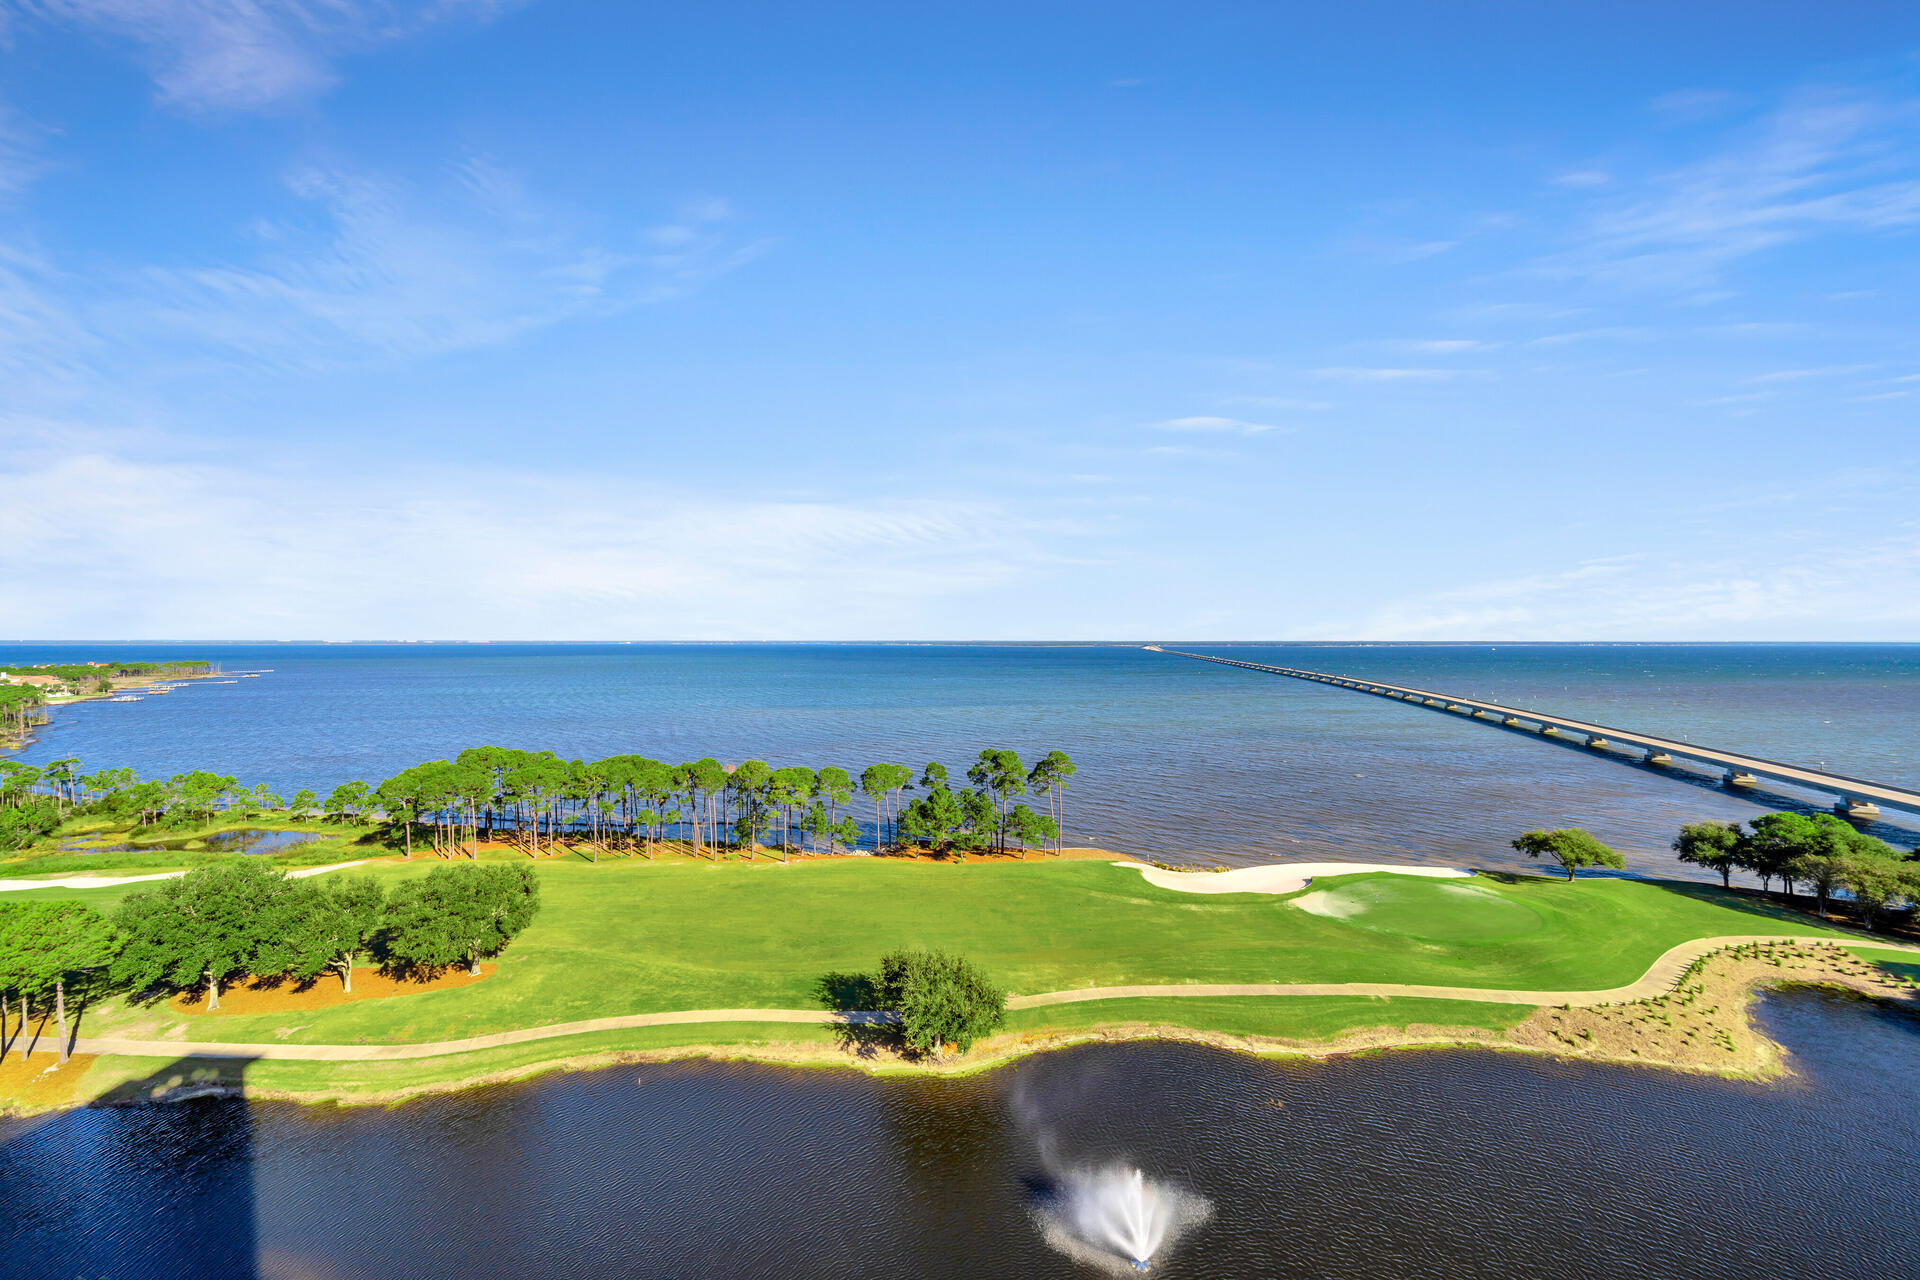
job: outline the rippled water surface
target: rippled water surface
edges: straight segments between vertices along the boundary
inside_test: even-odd
[[[125,764],[153,776],[200,766],[291,792],[385,775],[483,742],[552,749],[572,758],[634,752],[672,761],[703,756],[859,767],[878,759],[963,765],[984,745],[1011,746],[1029,757],[1060,746],[1080,764],[1067,809],[1069,839],[1176,860],[1322,856],[1511,863],[1505,841],[1531,826],[1583,825],[1634,854],[1642,870],[1673,871],[1666,845],[1680,821],[1746,817],[1777,804],[1772,797],[1731,794],[1706,778],[1599,760],[1584,749],[1344,690],[1124,647],[888,646],[192,646],[184,652],[271,674],[230,684],[190,683],[164,698],[62,707],[24,759],[78,756],[90,767]],[[1920,646],[1541,646],[1195,646],[1252,660],[1351,673],[1531,707],[1889,781],[1920,785]],[[102,649],[0,646],[0,661],[74,660]],[[1889,827],[1877,833],[1910,847],[1920,835]],[[125,652],[165,656],[164,647],[138,646]]]
[[[1154,1268],[1167,1277],[1533,1278],[1905,1277],[1920,1274],[1920,1021],[1838,998],[1799,993],[1764,1000],[1764,1021],[1796,1054],[1798,1078],[1766,1086],[1487,1053],[1424,1052],[1311,1064],[1268,1062],[1185,1046],[1104,1046],[1045,1055],[977,1079],[913,1080],[691,1064],[614,1069],[415,1102],[393,1110],[328,1110],[216,1100],[0,1122],[0,1252],[8,1276],[203,1277],[1075,1277],[1099,1274],[1048,1247],[1033,1208],[1059,1170],[1122,1159],[1211,1202],[1214,1212]]]

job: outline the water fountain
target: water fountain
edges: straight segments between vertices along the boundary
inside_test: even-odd
[[[1206,1200],[1168,1185],[1149,1181],[1140,1169],[1118,1165],[1096,1170],[1080,1170],[1061,1175],[1048,1189],[1040,1206],[1043,1228],[1050,1244],[1081,1261],[1118,1274],[1149,1271],[1155,1257],[1187,1227],[1204,1219],[1211,1210]]]

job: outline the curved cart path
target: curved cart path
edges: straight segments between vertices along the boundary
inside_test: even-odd
[[[92,889],[181,878],[188,874],[188,869],[165,872],[124,876],[104,876],[86,875],[49,879],[33,879],[25,878],[0,880],[0,891],[58,888],[73,889]],[[358,859],[339,863],[293,869],[287,873],[289,878],[296,879],[311,877],[342,869],[363,865],[372,859]]]
[[[1824,942],[1839,945],[1863,945],[1920,956],[1920,947],[1851,937],[1771,934],[1722,936],[1689,941],[1669,949],[1633,984],[1604,990],[1540,991],[1375,983],[1305,984],[1191,984],[1097,987],[1010,997],[1009,1008],[1022,1009],[1111,999],[1264,996],[1350,996],[1445,999],[1507,1004],[1588,1006],[1645,999],[1670,992],[1693,962],[1715,951],[1742,944]],[[854,1025],[891,1021],[895,1015],[886,1012],[761,1009],[692,1010],[617,1016],[499,1032],[455,1040],[406,1044],[317,1044],[79,1038],[73,1052],[150,1057],[206,1057],[320,1061],[378,1061],[429,1058],[604,1031],[699,1023],[772,1023]],[[42,1033],[27,1051],[53,1053],[53,1037]]]

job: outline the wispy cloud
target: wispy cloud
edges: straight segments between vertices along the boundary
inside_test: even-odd
[[[39,130],[4,103],[0,101],[0,201],[12,197],[30,184],[43,170],[45,160],[39,144]]]
[[[1735,142],[1691,165],[1621,187],[1619,194],[1605,197],[1580,232],[1580,246],[1542,261],[1536,267],[1550,276],[1579,277],[1628,288],[1695,291],[1715,286],[1729,267],[1740,259],[1818,235],[1883,232],[1920,225],[1920,101],[1904,83],[1897,91],[1837,88],[1811,89],[1794,94]]]
[[[1849,364],[1777,370],[1756,375],[1748,380],[1755,383],[1790,383],[1857,374],[1875,367],[1867,364]]]
[[[98,32],[136,45],[165,105],[186,109],[254,109],[327,89],[338,79],[333,62],[339,55],[408,37],[453,18],[485,21],[512,4],[512,0],[9,0],[12,13]]]
[[[1634,326],[1601,326],[1593,328],[1540,335],[1529,340],[1529,345],[1554,346],[1600,341],[1642,342],[1650,340],[1657,335],[1653,329]]]
[[[1702,557],[1694,550],[1665,557],[1640,554],[1588,560],[1562,570],[1500,578],[1394,600],[1364,614],[1303,629],[1303,638],[1618,640],[1906,639],[1920,623],[1920,529],[1909,525],[1878,539],[1789,548],[1768,544],[1740,557]],[[1850,601],[1845,617],[1835,616],[1835,600]]]
[[[1467,371],[1447,368],[1340,366],[1329,366],[1312,370],[1314,376],[1327,379],[1358,382],[1397,382],[1450,380],[1461,376]]]
[[[1298,412],[1321,412],[1335,407],[1331,402],[1290,396],[1236,395],[1223,398],[1232,403],[1255,405],[1266,408]]]
[[[1686,122],[1704,120],[1721,114],[1731,108],[1735,101],[1733,95],[1723,90],[1700,88],[1688,88],[1668,92],[1655,97],[1649,104],[1649,109],[1657,115],[1673,122]]]
[[[1400,349],[1429,354],[1446,355],[1491,349],[1501,344],[1477,339],[1450,338],[1446,339],[1431,339],[1403,340],[1394,344]]]
[[[332,472],[312,461],[181,461],[195,451],[175,441],[155,460],[76,432],[40,433],[0,419],[0,479],[11,491],[59,494],[62,500],[0,506],[0,589],[8,600],[8,634],[308,637],[685,638],[843,637],[850,632],[928,631],[922,613],[945,601],[992,591],[1071,552],[1075,528],[987,500],[729,499],[720,510],[661,485],[650,491],[580,470],[500,471],[449,466]]]
[[[1288,427],[1246,421],[1234,418],[1210,416],[1194,416],[1166,420],[1152,424],[1155,429],[1176,432],[1225,433],[1248,435],[1291,431]]]
[[[1596,169],[1579,169],[1558,174],[1551,180],[1557,185],[1574,188],[1597,188],[1609,185],[1613,179],[1611,174],[1605,171]]]
[[[576,230],[568,216],[528,197],[515,176],[492,162],[471,161],[455,166],[449,180],[429,189],[333,169],[304,168],[289,176],[287,187],[319,216],[254,227],[254,247],[236,246],[235,261],[64,277],[40,259],[15,272],[23,296],[63,299],[64,330],[81,329],[122,363],[164,358],[199,365],[237,361],[277,368],[328,369],[368,360],[411,359],[503,343],[521,334],[576,318],[606,316],[637,305],[674,298],[752,259],[764,246],[733,235],[721,204],[703,201],[673,224],[686,232],[665,248],[641,226],[603,239]],[[37,324],[42,341],[22,340],[38,352],[72,341],[47,314]]]

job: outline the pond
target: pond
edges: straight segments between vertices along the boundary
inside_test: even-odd
[[[1318,1063],[1264,1061],[1175,1043],[1093,1046],[1033,1058],[978,1078],[929,1080],[695,1063],[632,1066],[479,1089],[383,1109],[307,1108],[219,1099],[0,1122],[0,1256],[15,1275],[163,1277],[1076,1277],[1102,1274],[1049,1244],[1037,1207],[1064,1176],[1120,1162],[1211,1206],[1211,1214],[1154,1261],[1166,1277],[1468,1278],[1879,1277],[1920,1275],[1920,1021],[1856,1001],[1805,992],[1765,998],[1762,1019],[1793,1052],[1799,1075],[1766,1085],[1480,1052],[1399,1053]]]

